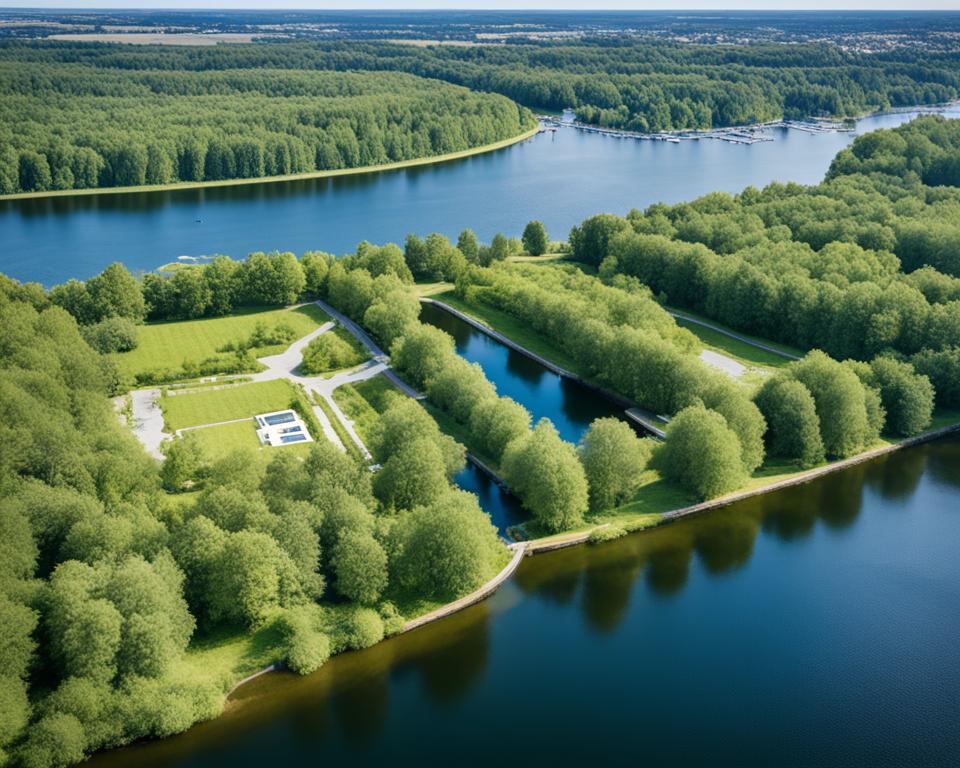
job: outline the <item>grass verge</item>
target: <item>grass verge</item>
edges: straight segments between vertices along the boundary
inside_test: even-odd
[[[471,302],[463,300],[451,290],[438,293],[431,297],[466,314],[492,329],[497,331],[508,337],[513,341],[534,353],[553,362],[557,365],[585,378],[589,377],[588,372],[569,355],[523,323],[510,315],[480,302]]]
[[[330,422],[333,429],[339,438],[348,454],[361,461],[365,461],[358,447],[347,431],[326,400],[321,396],[314,396],[314,401]],[[363,440],[363,434],[358,431]]]

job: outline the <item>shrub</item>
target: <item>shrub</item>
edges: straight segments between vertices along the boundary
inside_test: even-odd
[[[322,334],[309,342],[302,355],[301,371],[306,374],[312,375],[338,369],[352,367],[363,362],[366,358],[351,342],[344,339],[337,329]]]
[[[387,601],[381,604],[379,613],[384,623],[385,630],[385,634],[388,638],[401,632],[406,624],[406,619],[401,615],[393,602]]]
[[[590,533],[587,541],[592,544],[600,543],[617,539],[626,535],[627,531],[622,527],[612,524],[593,529]]]
[[[277,620],[275,627],[283,639],[285,663],[291,670],[299,674],[309,674],[320,668],[328,659],[331,653],[331,644],[329,638],[319,630],[309,608],[297,608],[283,612]]]
[[[139,340],[138,327],[133,321],[126,317],[116,316],[111,316],[95,324],[87,326],[81,326],[81,331],[88,344],[102,354],[127,352],[136,348]]]
[[[384,622],[376,611],[370,608],[360,607],[353,607],[340,612],[338,623],[339,635],[344,648],[357,650],[369,647],[383,639],[385,632]]]

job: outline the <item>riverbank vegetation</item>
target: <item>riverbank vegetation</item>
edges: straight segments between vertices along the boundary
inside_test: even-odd
[[[581,120],[603,126],[648,132],[703,129],[789,118],[856,116],[871,111],[951,101],[960,95],[960,71],[952,53],[901,46],[868,54],[828,43],[727,45],[701,45],[659,41],[620,41],[458,46],[420,46],[357,40],[346,42],[294,42],[190,48],[57,42],[7,42],[0,50],[6,104],[20,140],[5,158],[0,191],[108,186],[295,173],[324,168],[347,168],[456,151],[513,137],[532,125],[526,108],[557,112],[573,107]],[[41,106],[40,97],[55,94],[64,100],[55,110]],[[121,120],[95,116],[90,107],[106,105]],[[44,73],[44,79],[26,77],[26,67]],[[306,101],[310,117],[298,107]],[[183,118],[186,103],[192,120]]]
[[[226,69],[218,57],[188,65],[178,50],[151,62],[135,61],[111,46],[37,45],[3,44],[0,55],[0,194],[151,185],[253,178],[375,166],[459,152],[513,138],[536,125],[530,112],[501,95],[482,93],[405,73],[345,71],[339,66],[304,67],[285,57],[281,47],[273,64],[234,56]]]
[[[953,170],[960,147],[960,128],[956,122],[927,116],[899,128],[866,134],[837,156],[824,183],[810,187],[774,184],[762,190],[748,189],[735,197],[717,193],[677,206],[656,205],[625,217],[594,217],[576,228],[570,239],[575,257],[600,267],[600,276],[609,281],[621,275],[639,279],[671,305],[689,308],[736,329],[808,349],[817,347],[837,358],[868,360],[880,354],[905,359],[933,381],[941,406],[956,407],[956,373],[960,332],[960,297],[956,290],[960,208],[959,178]]]

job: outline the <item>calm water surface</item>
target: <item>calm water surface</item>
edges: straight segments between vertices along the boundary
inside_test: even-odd
[[[489,601],[451,618],[360,652],[337,657],[313,676],[271,675],[247,687],[227,715],[173,739],[98,756],[94,768],[134,765],[217,768],[231,766],[409,764],[428,755],[432,764],[591,764],[706,766],[955,766],[960,763],[960,661],[955,650],[960,624],[960,440],[954,439],[912,449],[812,482],[609,544],[527,558],[513,579]]]
[[[564,238],[572,225],[597,212],[621,213],[659,201],[676,202],[716,190],[739,191],[750,184],[761,186],[775,180],[814,183],[820,181],[835,153],[852,141],[852,134],[813,134],[783,130],[773,131],[777,141],[745,147],[713,140],[675,144],[618,139],[564,129],[497,152],[433,166],[346,178],[177,191],[0,202],[0,273],[49,285],[72,277],[87,278],[119,259],[133,269],[151,270],[182,255],[226,254],[239,258],[254,250],[324,250],[340,254],[353,249],[360,240],[401,241],[407,234],[440,231],[452,237],[469,226],[485,241],[498,231],[518,235],[528,219],[541,218],[554,236]],[[889,115],[861,120],[858,132],[901,124],[909,115]]]
[[[534,423],[542,417],[550,418],[563,439],[576,444],[594,419],[611,416],[623,417],[623,409],[588,388],[553,373],[537,362],[507,347],[500,342],[475,329],[460,319],[434,306],[422,305],[420,319],[445,331],[454,337],[457,352],[471,363],[479,363],[489,381],[495,383],[499,396],[509,396],[522,405],[531,413]]]
[[[595,418],[613,416],[623,417],[623,410],[588,388],[559,376],[535,361],[509,348],[498,341],[478,331],[462,320],[430,304],[421,306],[421,320],[444,330],[454,338],[457,351],[465,359],[482,367],[488,380],[495,384],[499,395],[513,398],[530,412],[534,422],[543,417],[550,418],[563,439],[576,444]],[[471,462],[454,480],[465,490],[477,493],[481,504],[501,533],[505,534],[508,528],[529,518],[515,497],[503,491]]]

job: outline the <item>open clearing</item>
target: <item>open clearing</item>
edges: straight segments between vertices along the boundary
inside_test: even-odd
[[[233,387],[162,397],[160,403],[166,424],[171,431],[192,427],[251,417],[257,414],[287,409],[296,396],[296,391],[287,380],[278,379],[269,381],[244,384]]]
[[[259,322],[271,330],[281,323],[288,325],[295,333],[296,338],[305,336],[329,319],[321,309],[312,303],[301,306],[281,309],[245,308],[225,317],[147,324],[141,328],[138,347],[130,352],[112,355],[122,374],[130,376],[149,371],[178,371],[187,363],[197,364],[210,358],[228,358],[233,352],[217,352],[225,345],[247,340]],[[282,352],[289,343],[256,348],[255,355],[260,357]]]
[[[700,339],[704,346],[733,359],[747,367],[757,367],[780,368],[792,362],[789,358],[757,347],[680,317],[674,317],[677,325],[689,330]],[[760,343],[781,350],[790,355],[802,356],[803,352],[794,348],[764,339],[756,339]],[[707,318],[702,318],[707,322],[722,328],[721,324]],[[683,309],[683,313],[700,320],[695,314]],[[751,339],[745,334],[739,334]]]

